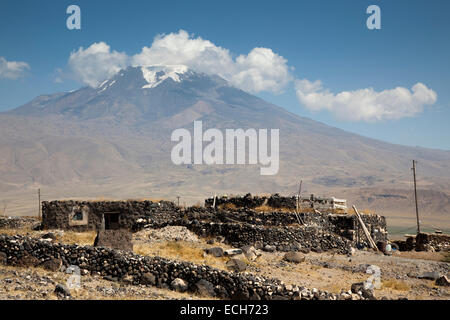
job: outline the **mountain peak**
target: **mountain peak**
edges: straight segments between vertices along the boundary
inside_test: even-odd
[[[169,78],[176,82],[181,82],[181,75],[186,74],[189,70],[187,66],[183,65],[158,65],[154,66],[145,66],[141,67],[142,74],[144,78],[148,83],[141,88],[153,88],[157,86],[164,81]]]

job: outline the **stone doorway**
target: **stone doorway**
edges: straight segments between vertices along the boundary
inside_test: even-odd
[[[110,212],[108,213],[104,213],[105,225],[105,230],[118,230],[119,228],[119,212]]]

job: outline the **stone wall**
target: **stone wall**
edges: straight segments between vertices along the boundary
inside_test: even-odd
[[[102,215],[109,214],[118,214],[118,228],[131,229],[139,218],[150,216],[156,221],[164,216],[168,212],[178,211],[175,205],[171,202],[164,201],[160,202],[144,201],[72,201],[60,201],[42,202],[43,226],[46,229],[69,229],[79,231],[94,230],[98,230],[102,229]],[[83,218],[87,218],[85,223],[71,219],[79,213]]]
[[[11,229],[30,228],[34,228],[38,226],[40,221],[36,218],[30,217],[0,217],[0,229]]]
[[[228,196],[216,197],[216,206],[228,204],[232,204],[239,208],[255,208],[260,206],[265,205],[275,208],[285,208],[296,209],[296,200],[295,196],[289,197],[283,197],[278,194],[274,194],[270,196],[253,196],[249,193],[243,196],[226,197]],[[212,207],[214,202],[214,198],[210,198],[205,200],[205,207]]]
[[[169,225],[176,226],[185,226],[192,231],[201,236],[222,236],[231,245],[242,246],[258,242],[279,248],[284,251],[308,247],[317,251],[335,249],[343,253],[348,252],[350,245],[355,246],[357,239],[363,245],[368,246],[368,242],[363,233],[354,215],[329,213],[305,212],[299,214],[300,218],[305,224],[299,225],[296,214],[292,212],[259,212],[249,208],[240,208],[231,210],[195,207],[182,209],[169,202],[154,203],[149,201],[86,202],[64,201],[43,202],[43,224],[46,229],[56,228],[82,230],[101,229],[102,223],[102,214],[113,212],[118,213],[118,228],[128,229],[134,231],[138,231],[144,228],[161,228]],[[387,241],[386,222],[383,216],[362,214],[362,218],[375,241]],[[80,212],[84,213],[79,217],[87,220],[86,225],[70,225],[70,217]]]
[[[267,300],[276,299],[336,299],[340,296],[320,291],[303,295],[305,288],[286,284],[276,279],[270,279],[264,277],[225,271],[202,265],[201,266],[185,262],[179,262],[157,257],[145,257],[128,252],[99,247],[68,245],[49,242],[22,236],[10,236],[0,235],[0,255],[7,256],[6,263],[10,265],[37,266],[47,262],[58,260],[66,267],[74,265],[82,269],[82,274],[97,273],[119,281],[125,278],[131,278],[133,284],[153,285],[159,287],[169,288],[174,280],[178,278],[183,280],[187,283],[188,291],[224,298],[239,299],[263,299]]]
[[[440,234],[424,233],[420,233],[416,236],[409,237],[405,240],[400,240],[394,241],[398,246],[401,251],[409,251],[413,250],[420,251],[450,251],[450,235]]]

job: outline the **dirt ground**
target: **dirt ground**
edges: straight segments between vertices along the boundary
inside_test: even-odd
[[[367,273],[369,267],[380,270],[379,285],[374,292],[376,298],[380,299],[384,298],[393,299],[405,298],[413,300],[431,299],[436,300],[450,300],[450,288],[435,286],[434,280],[418,279],[423,273],[435,271],[442,275],[449,275],[450,263],[441,262],[444,256],[438,252],[398,252],[391,256],[359,249],[351,256],[335,254],[331,252],[306,254],[304,262],[297,264],[283,261],[284,253],[280,252],[271,253],[259,251],[260,255],[255,261],[249,261],[242,256],[240,257],[248,264],[246,272],[279,279],[287,283],[337,293],[350,290],[353,283],[367,280],[372,274]],[[228,257],[215,257],[205,254],[204,249],[219,246],[226,250],[232,248],[220,242],[211,243],[213,239],[203,239],[178,226],[163,230],[144,230],[133,235],[134,252],[141,255],[155,256],[207,265],[225,270]],[[59,272],[52,273],[38,268],[28,269],[1,267],[0,278],[0,299],[51,299],[57,297],[53,293],[55,283],[64,282],[69,275]],[[161,289],[112,283],[99,277],[83,276],[81,289],[72,296],[77,299],[199,299],[188,294],[183,294]],[[95,236],[94,232],[81,233],[54,231],[58,242],[92,245]],[[0,230],[0,233],[15,234],[27,234],[33,237],[39,237],[46,232],[25,230]],[[18,283],[15,287],[10,283]]]

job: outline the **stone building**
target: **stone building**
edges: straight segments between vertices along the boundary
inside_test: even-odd
[[[157,220],[158,216],[176,210],[176,206],[171,202],[163,201],[159,202],[145,201],[60,201],[42,202],[42,220],[44,229],[58,229],[82,231],[91,230],[104,230],[131,229],[139,218],[147,216],[154,216]]]

